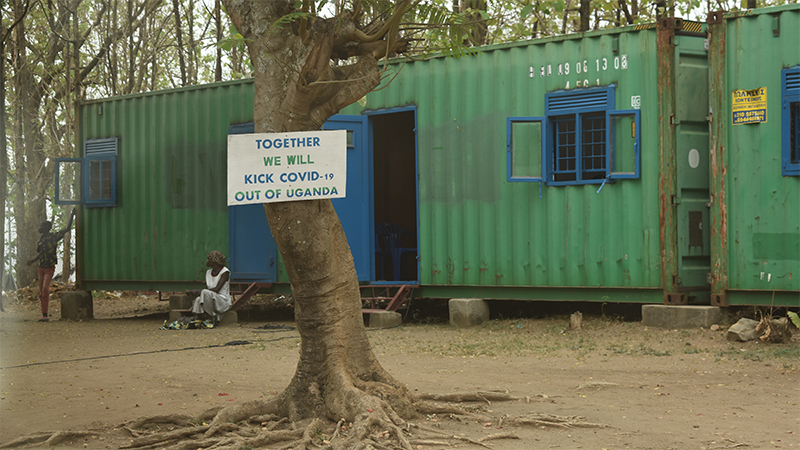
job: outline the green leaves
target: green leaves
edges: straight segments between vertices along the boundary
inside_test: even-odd
[[[529,5],[525,5],[522,9],[520,13],[520,19],[523,20],[534,11],[534,5],[530,4]]]
[[[272,28],[273,32],[276,32],[284,26],[290,24],[295,21],[305,18],[310,20],[314,18],[313,14],[299,10],[294,11],[285,15],[280,18],[274,23]]]
[[[797,328],[800,328],[800,315],[799,317],[797,313],[790,311],[787,314],[789,318],[792,322]]]
[[[230,30],[230,36],[219,41],[215,45],[226,51],[231,51],[234,47],[241,51],[244,47],[245,38],[240,34],[234,25],[231,25]]]

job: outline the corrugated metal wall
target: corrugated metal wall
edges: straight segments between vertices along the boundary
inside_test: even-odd
[[[716,173],[717,215],[724,232],[717,235],[718,240],[715,244],[719,249],[714,268],[714,291],[723,295],[725,290],[758,290],[771,292],[775,290],[800,290],[800,177],[781,175],[781,70],[800,64],[800,5],[780,7],[726,14],[718,25],[711,25],[713,55],[723,72],[711,77],[712,106],[718,104],[715,115],[718,138],[715,147],[720,163]],[[767,87],[767,122],[738,125],[732,125],[732,90],[756,88]]]
[[[342,113],[358,114],[363,109],[378,109],[416,103],[418,120],[420,272],[422,285],[451,285],[656,288],[661,286],[658,198],[659,190],[658,87],[656,29],[628,29],[520,43],[490,48],[475,57],[439,59],[405,64],[390,86],[367,95],[366,108],[350,107]],[[641,98],[642,163],[640,180],[622,180],[604,186],[598,194],[599,185],[548,187],[536,183],[506,182],[506,118],[510,116],[544,116],[545,93],[574,86],[578,83],[594,86],[616,84],[616,109],[631,109],[632,98]]]
[[[389,65],[390,86],[367,95],[365,106],[354,104],[340,112],[348,115],[415,104],[417,116],[420,284],[424,286],[534,287],[554,298],[580,298],[580,290],[564,290],[557,294],[551,288],[600,288],[594,292],[670,292],[680,254],[674,213],[676,140],[669,116],[685,109],[675,87],[688,80],[675,80],[671,37],[665,40],[654,23],[633,27],[489,47],[474,57],[437,59]],[[89,102],[81,110],[81,139],[119,137],[119,206],[112,208],[84,208],[79,231],[81,276],[85,288],[145,289],[149,286],[181,286],[201,279],[208,250],[228,248],[225,159],[228,126],[252,121],[252,79]],[[711,33],[709,94],[712,111],[710,162],[711,182],[711,270],[713,292],[782,290],[797,291],[800,258],[792,248],[800,238],[800,179],[780,175],[780,69],[800,63],[800,6],[791,5],[724,17],[724,35]],[[614,84],[616,110],[641,108],[641,178],[605,184],[548,187],[543,184],[507,181],[506,120],[512,116],[545,116],[545,93],[561,89]],[[769,89],[769,121],[755,125],[729,125],[731,89]],[[674,43],[703,39],[703,35],[683,35]],[[653,301],[650,295],[632,301]]]
[[[81,140],[117,136],[119,140],[118,161],[118,206],[110,208],[84,208],[80,228],[80,271],[85,288],[145,289],[173,284],[178,287],[188,281],[202,280],[206,254],[215,248],[228,252],[228,218],[226,202],[226,163],[228,126],[232,124],[253,121],[253,83],[249,80],[121,97],[84,104],[81,109]]]

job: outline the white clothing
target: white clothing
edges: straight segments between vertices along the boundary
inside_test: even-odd
[[[226,281],[218,293],[210,290],[211,288],[215,288],[222,274],[230,271],[224,266],[217,275],[213,277],[211,268],[206,272],[206,282],[208,289],[203,289],[195,300],[193,305],[192,312],[199,315],[205,313],[213,317],[215,322],[219,321],[224,313],[229,310],[232,304],[230,297],[230,290],[229,281]]]
[[[229,269],[227,267],[223,267],[217,275],[218,276],[213,276],[212,273],[213,269],[209,269],[206,273],[206,283],[208,289],[212,289],[216,287],[221,276],[225,273],[229,273]],[[219,295],[229,300],[230,298],[230,284],[228,279],[222,287],[218,292]]]

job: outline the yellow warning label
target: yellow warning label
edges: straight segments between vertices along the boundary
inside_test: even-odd
[[[698,33],[702,32],[702,23],[698,22],[688,21],[684,21],[683,23],[682,30],[688,32],[694,32]]]
[[[767,87],[756,88],[758,89],[746,90],[741,89],[732,91],[732,115],[733,125],[767,122]]]

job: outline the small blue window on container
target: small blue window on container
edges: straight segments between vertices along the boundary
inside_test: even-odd
[[[547,140],[545,154],[548,161],[544,166],[552,169],[547,176],[548,184],[557,185],[604,183],[609,177],[608,119],[607,112],[615,110],[614,85],[608,87],[551,92],[547,94],[545,108],[550,135]]]
[[[800,176],[800,65],[791,68],[783,69],[781,77],[782,95],[781,137],[782,143],[782,175],[787,176]]]
[[[508,117],[507,122],[507,181],[544,182],[543,166],[544,167],[543,155],[545,132],[544,117]]]
[[[507,117],[507,181],[544,182],[550,185],[601,184],[601,188],[608,180],[621,179],[636,179],[640,177],[640,110],[615,110],[615,86],[555,91],[545,95],[545,117]]]
[[[82,190],[85,195],[85,207],[112,207],[117,205],[117,173],[116,169],[118,146],[118,138],[109,138],[88,140],[84,142],[84,173]]]
[[[92,139],[84,141],[84,158],[56,158],[55,183],[55,203],[63,205],[83,205],[88,208],[99,207],[117,207],[117,176],[118,138],[114,138]]]

